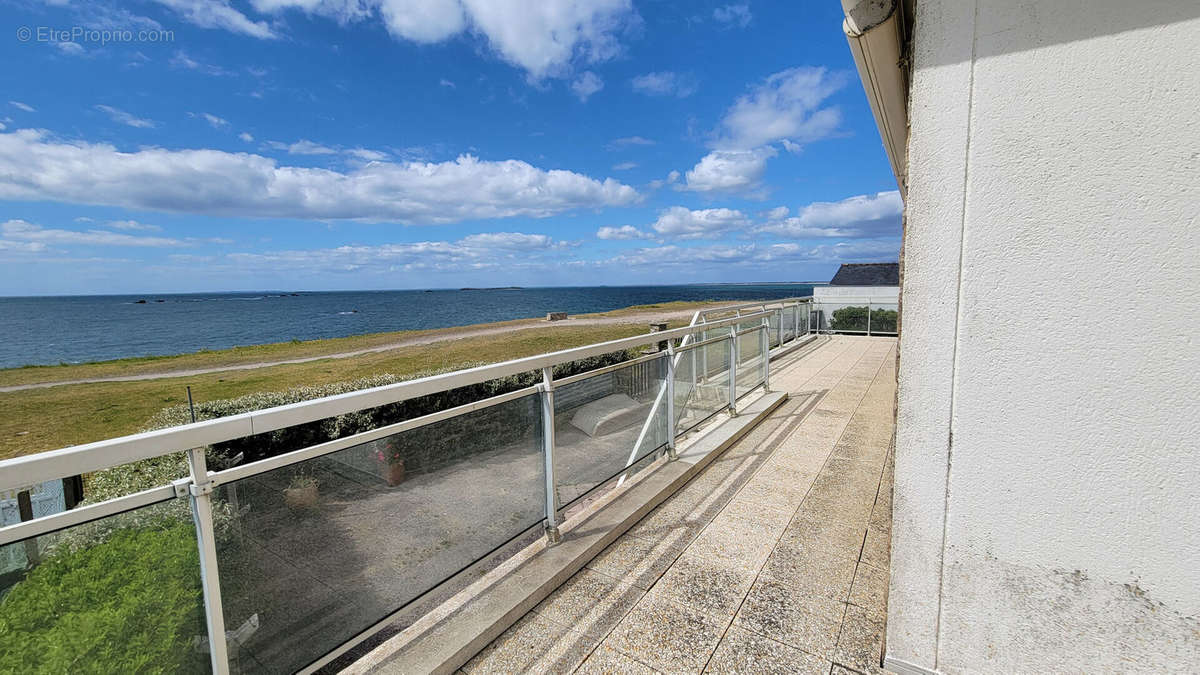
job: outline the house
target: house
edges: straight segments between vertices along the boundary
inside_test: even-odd
[[[813,304],[816,326],[823,330],[832,328],[844,332],[862,332],[895,334],[895,322],[892,318],[884,325],[868,326],[865,317],[866,310],[874,311],[881,309],[894,312],[898,310],[900,275],[898,262],[883,263],[858,263],[842,264],[827,286],[815,286],[813,290]],[[833,318],[833,312],[846,307],[862,307],[864,315],[849,327],[837,325]]]
[[[902,271],[892,547],[884,667],[897,673],[970,672],[1181,672],[1200,664],[1200,445],[1200,356],[1183,318],[1200,316],[1198,156],[1200,93],[1200,3],[1179,1],[843,0],[844,29],[905,204]],[[1118,307],[1158,306],[1116,336],[1096,309],[1097,288],[1120,292],[1110,316],[1128,314]]]

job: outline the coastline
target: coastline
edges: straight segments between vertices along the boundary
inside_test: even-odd
[[[433,370],[494,362],[647,333],[649,323],[664,321],[674,326],[685,325],[698,307],[727,305],[727,301],[677,302],[637,306],[552,322],[541,319],[527,319],[436,330],[395,332],[297,343],[279,343],[219,351],[61,366],[35,366],[0,371],[0,382],[9,390],[0,392],[0,409],[7,411],[0,419],[0,459],[35,453],[137,432],[157,411],[186,401],[186,386],[191,386],[196,400],[218,400],[261,392],[350,380],[374,374],[414,375]],[[46,424],[47,419],[69,421],[62,424]]]

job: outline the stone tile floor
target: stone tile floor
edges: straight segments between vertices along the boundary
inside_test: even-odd
[[[772,388],[789,391],[791,398],[768,419],[635,526],[462,668],[467,673],[561,672],[598,673],[878,673],[886,612],[891,514],[893,407],[895,392],[895,339],[836,336],[810,351],[772,363]]]

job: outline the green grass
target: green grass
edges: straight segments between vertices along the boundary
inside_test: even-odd
[[[645,333],[645,323],[558,326],[553,330],[517,330],[510,333],[449,340],[429,345],[418,345],[352,357],[175,378],[124,382],[78,384],[0,393],[0,459],[3,459],[135,433],[160,409],[186,402],[185,386],[190,385],[197,401],[224,399],[264,391],[276,391],[298,386],[343,381],[380,373],[402,375],[484,361],[496,362]],[[295,357],[288,344],[263,346],[276,349],[281,358]],[[160,360],[186,359],[188,355]],[[118,368],[113,374],[130,374]],[[684,325],[686,321],[675,321],[672,325]],[[627,315],[637,310],[622,310]]]

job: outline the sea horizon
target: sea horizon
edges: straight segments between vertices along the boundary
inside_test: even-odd
[[[135,357],[166,356],[298,340],[307,341],[395,331],[449,328],[543,316],[552,310],[580,314],[609,311],[631,306],[678,301],[740,301],[809,295],[816,282],[745,282],[741,283],[414,289],[335,291],[273,290],[0,297],[0,368],[82,363]]]

